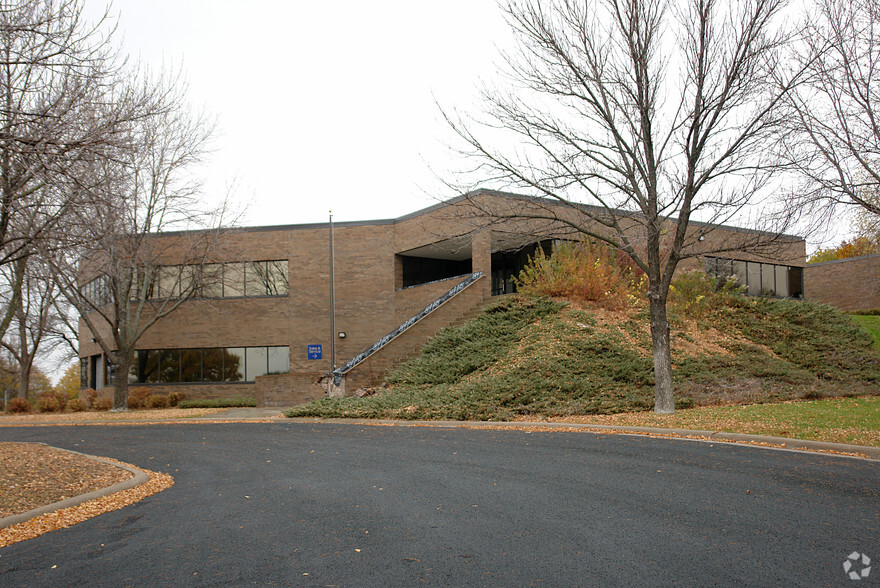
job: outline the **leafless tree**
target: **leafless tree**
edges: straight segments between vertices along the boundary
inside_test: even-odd
[[[21,0],[0,3],[0,267],[32,254],[33,243],[55,227],[70,205],[69,194],[59,188],[59,180],[81,161],[97,158],[103,149],[124,139],[122,122],[140,113],[107,108],[108,91],[114,89],[120,61],[111,42],[113,30],[105,18],[90,24],[83,18],[83,0]],[[0,315],[0,337],[4,333],[18,306],[13,298]],[[13,273],[10,285],[14,297],[20,294],[20,273]],[[130,101],[118,101],[119,106],[136,106]]]
[[[798,57],[809,74],[797,91],[790,94],[790,134],[787,141],[788,153],[807,182],[798,193],[802,205],[815,209],[824,205],[833,211],[840,205],[857,207],[876,219],[880,216],[880,118],[880,7],[875,0],[817,0],[803,38],[803,47]]]
[[[15,312],[11,330],[13,335],[3,339],[2,345],[18,365],[18,398],[27,398],[35,359],[40,354],[44,355],[52,352],[60,342],[51,336],[57,326],[58,317],[55,313],[55,301],[60,296],[55,277],[39,256],[30,255],[5,266],[0,266],[0,274],[9,281],[15,280],[7,274],[19,272],[23,275],[22,283],[15,307]]]
[[[178,79],[141,77],[140,92],[129,93],[137,100],[151,102],[150,114],[128,125],[130,144],[107,150],[102,158],[83,163],[74,175],[77,207],[66,216],[64,233],[47,254],[57,273],[65,296],[81,315],[81,327],[88,330],[115,371],[114,409],[127,410],[128,379],[136,344],[148,329],[195,294],[203,281],[201,268],[219,240],[226,207],[207,211],[201,199],[201,181],[192,172],[204,157],[213,126],[203,115],[193,115],[186,102],[185,86]],[[172,235],[162,235],[168,230],[180,230]]]
[[[774,187],[779,161],[771,144],[779,128],[779,106],[798,76],[782,71],[779,55],[789,40],[781,25],[785,0],[687,0],[681,4],[658,0],[509,0],[503,8],[517,40],[517,49],[503,57],[511,83],[509,90],[486,89],[483,116],[445,115],[466,146],[460,150],[476,163],[465,177],[470,185],[486,182],[549,199],[557,206],[534,205],[508,215],[543,219],[607,243],[627,253],[647,275],[655,378],[655,412],[675,412],[666,302],[673,274],[682,260],[714,251],[764,247],[776,240],[789,217],[783,212],[767,213],[756,208]],[[703,243],[717,223],[763,218],[765,231],[746,241]],[[698,231],[691,223],[701,221]]]

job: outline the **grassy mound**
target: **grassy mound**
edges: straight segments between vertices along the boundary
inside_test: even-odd
[[[521,296],[492,306],[468,324],[443,330],[414,358],[389,375],[390,389],[375,396],[361,398],[323,399],[291,409],[286,416],[428,419],[509,420],[525,416],[562,416],[584,414],[608,414],[652,409],[653,405],[652,355],[646,310],[638,305],[618,311]],[[674,373],[677,407],[880,393],[880,357],[872,348],[872,338],[848,316],[826,306],[807,302],[744,297],[724,292],[695,298],[700,305],[671,305]]]

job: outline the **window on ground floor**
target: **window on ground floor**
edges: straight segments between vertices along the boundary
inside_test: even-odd
[[[705,257],[705,270],[707,274],[726,280],[732,278],[745,287],[747,295],[799,298],[803,298],[803,268],[783,265],[719,258]]]
[[[141,384],[157,384],[229,382],[252,382],[257,377],[272,373],[287,373],[289,369],[289,346],[269,346],[262,347],[144,350],[137,351],[129,382]]]

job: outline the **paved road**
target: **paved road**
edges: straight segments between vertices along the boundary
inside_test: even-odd
[[[287,423],[0,428],[0,441],[36,441],[118,459],[174,475],[176,486],[139,503],[41,537],[0,549],[0,586],[300,585],[307,586],[412,586],[421,584],[486,586],[681,585],[847,585],[842,563],[852,551],[864,552],[880,564],[880,463],[728,445],[593,434]],[[860,585],[880,585],[880,566]]]

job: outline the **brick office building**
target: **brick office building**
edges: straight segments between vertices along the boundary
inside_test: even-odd
[[[129,383],[151,387],[154,394],[182,391],[190,398],[255,396],[260,406],[285,406],[330,394],[353,393],[357,387],[379,381],[388,367],[418,348],[437,331],[494,296],[514,290],[512,279],[539,245],[548,248],[550,238],[577,238],[557,222],[497,218],[532,207],[545,211],[555,209],[563,216],[577,213],[545,200],[482,190],[395,219],[355,222],[241,228],[228,233],[222,256],[205,267],[220,278],[155,325],[141,338]],[[689,260],[680,269],[705,268],[720,275],[738,275],[751,293],[801,297],[803,289],[804,240],[782,235],[771,255],[729,254]],[[81,320],[79,344],[84,384],[109,396],[116,377]],[[692,229],[701,235],[694,243],[708,251],[738,243],[745,247],[761,234],[751,230],[693,224]],[[327,376],[337,367],[335,378]]]

